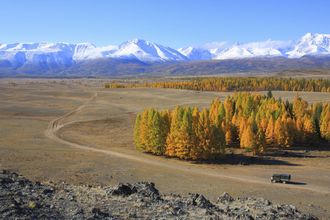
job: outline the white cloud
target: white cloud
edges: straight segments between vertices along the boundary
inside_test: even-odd
[[[285,41],[273,40],[269,39],[265,41],[256,42],[252,42],[240,44],[241,47],[248,48],[270,48],[279,49],[288,48],[293,46],[293,42],[291,41]]]
[[[222,41],[218,42],[214,41],[216,42],[212,42],[206,43],[202,46],[202,48],[207,49],[222,49],[230,47],[233,44],[230,44],[230,43],[226,41]]]

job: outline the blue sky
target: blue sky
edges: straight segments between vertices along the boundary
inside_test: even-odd
[[[271,39],[276,40],[293,40],[297,39],[307,32],[330,33],[330,1],[326,0],[232,0],[224,1],[212,0],[103,0],[0,0],[0,43],[51,41],[49,42],[91,42],[97,45],[117,44],[133,38],[140,38],[149,40],[175,48],[191,45],[201,45],[208,42],[222,41],[235,42],[247,42]]]

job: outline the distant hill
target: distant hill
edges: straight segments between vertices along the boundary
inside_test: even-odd
[[[253,74],[301,69],[326,69],[330,67],[330,34],[314,34],[308,33],[299,40],[286,42],[269,40],[262,42],[256,42],[223,46],[210,47],[189,47],[176,50],[166,46],[140,39],[134,39],[118,45],[110,45],[102,47],[97,47],[90,43],[71,44],[67,43],[26,43],[0,44],[0,77],[110,77],[133,76],[196,75],[210,75],[238,73],[255,73]]]
[[[179,76],[210,75],[233,74],[241,73],[264,74],[284,71],[288,72],[297,70],[307,72],[305,71],[318,69],[321,70],[326,70],[330,69],[330,57],[304,57],[296,59],[288,59],[280,57],[272,58],[255,58],[245,59],[201,61],[177,62],[155,63],[146,63],[135,60],[100,59],[81,62],[72,65],[68,67],[63,66],[59,66],[51,68],[44,68],[31,65],[16,69],[0,67],[0,73],[1,77],[117,77],[132,76],[136,77],[143,76]]]

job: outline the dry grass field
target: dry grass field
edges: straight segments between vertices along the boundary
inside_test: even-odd
[[[167,89],[103,89],[103,80],[55,80],[19,79],[15,80],[3,79],[0,84],[0,168],[17,171],[29,178],[40,181],[63,181],[78,184],[89,184],[94,185],[124,182],[153,181],[162,192],[186,193],[191,192],[201,193],[213,200],[225,191],[235,196],[260,196],[278,203],[292,203],[300,209],[325,219],[330,219],[330,150],[295,151],[289,154],[280,156],[270,156],[254,161],[249,165],[231,164],[226,162],[215,164],[198,164],[144,154],[136,151],[133,142],[133,126],[136,113],[147,107],[170,108],[179,105],[195,105],[206,108],[215,97],[223,99],[230,93],[203,92]],[[271,184],[269,178],[274,173],[290,173],[296,184]],[[310,102],[330,101],[330,93],[312,93],[298,92],[300,96]],[[274,96],[292,100],[297,92],[273,92]]]

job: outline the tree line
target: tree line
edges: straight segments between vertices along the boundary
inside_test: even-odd
[[[326,79],[316,79],[294,78],[261,77],[212,77],[210,78],[192,78],[180,81],[170,81],[148,82],[138,83],[140,82],[111,82],[105,84],[105,88],[131,88],[140,87],[163,88],[168,88],[183,89],[203,91],[219,91],[223,92],[228,91],[265,91],[270,90],[293,91],[325,92],[330,92],[330,80]]]
[[[292,102],[275,99],[270,92],[266,95],[244,93],[238,93],[232,96],[229,96],[222,102],[218,99],[213,100],[209,108],[205,108],[200,110],[196,107],[184,107],[178,106],[172,110],[158,110],[151,108],[145,110],[137,115],[134,130],[134,139],[137,150],[154,154],[193,160],[216,158],[225,152],[226,147],[238,147],[243,148],[258,154],[265,152],[269,148],[287,148],[295,145],[314,146],[321,142],[325,142],[330,143],[330,103],[323,103],[309,104],[297,96]]]

